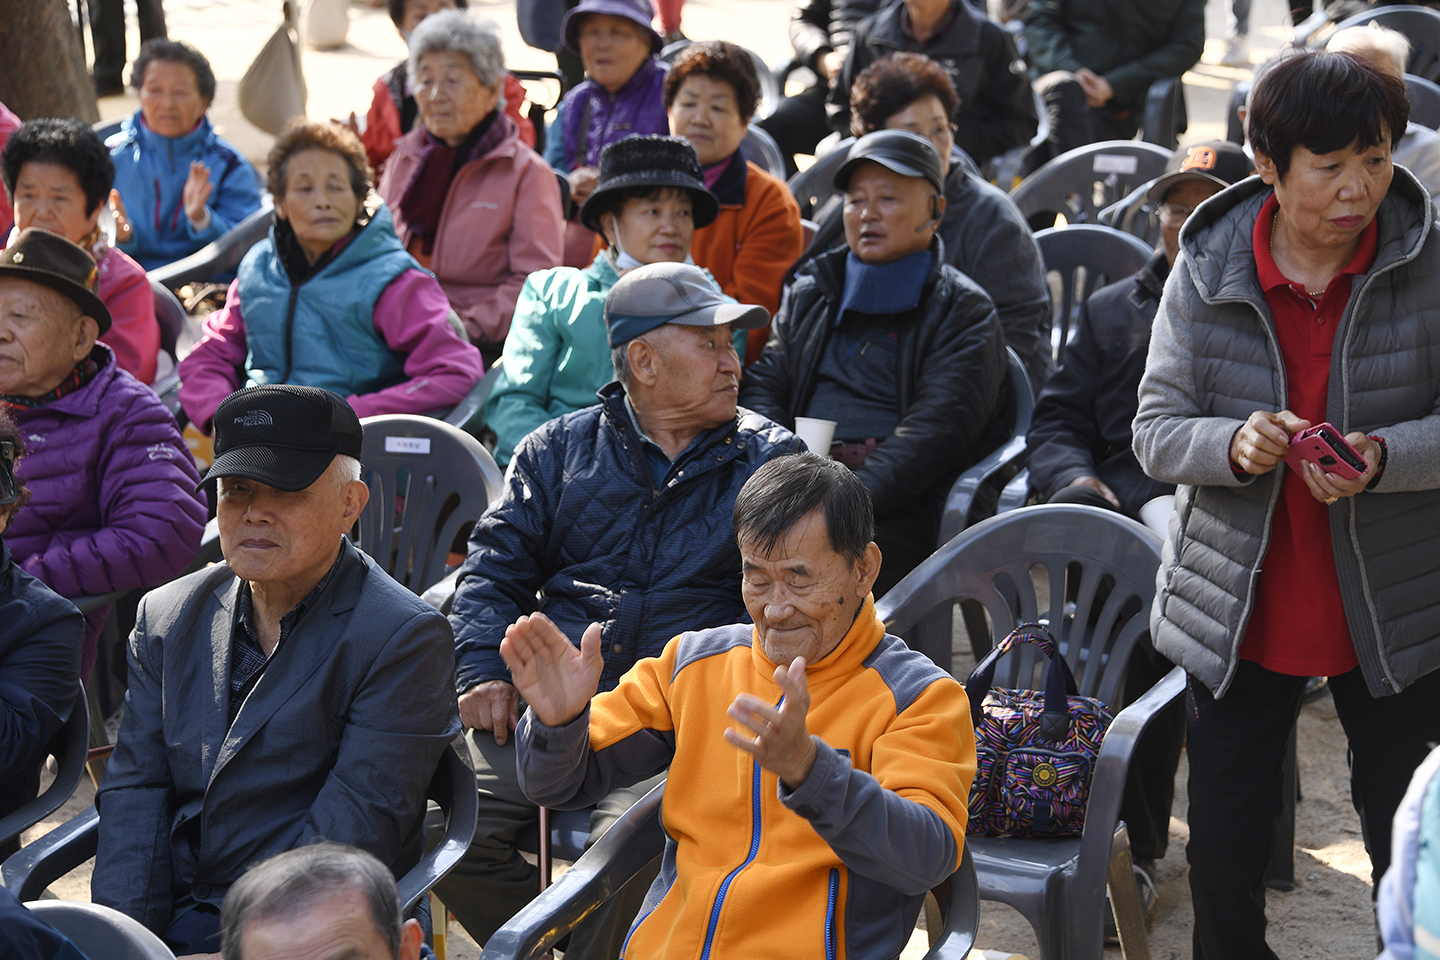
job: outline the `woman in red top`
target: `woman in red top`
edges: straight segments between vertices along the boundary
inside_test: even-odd
[[[1440,255],[1429,197],[1410,173],[1392,164],[1391,148],[1405,128],[1409,109],[1402,84],[1346,53],[1305,53],[1283,61],[1258,80],[1248,120],[1258,174],[1202,203],[1181,231],[1181,251],[1157,314],[1134,427],[1136,455],[1150,477],[1180,485],[1152,621],[1156,648],[1189,672],[1189,858],[1196,958],[1274,960],[1266,941],[1264,879],[1281,798],[1281,766],[1307,677],[1326,675],[1351,751],[1352,791],[1376,881],[1390,862],[1391,819],[1412,773],[1440,734],[1440,565],[1436,561],[1440,522],[1440,316],[1436,310]],[[1366,461],[1354,480],[1289,455],[1296,433],[1332,422]]]

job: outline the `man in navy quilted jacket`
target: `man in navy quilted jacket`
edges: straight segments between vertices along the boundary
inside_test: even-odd
[[[744,621],[740,558],[730,527],[735,498],[747,479],[769,459],[802,448],[791,432],[736,405],[741,365],[732,345],[731,330],[763,327],[770,319],[763,307],[734,304],[717,294],[697,267],[665,262],[630,270],[606,297],[605,316],[617,380],[599,390],[600,404],[552,420],[522,440],[511,463],[502,499],[475,526],[453,606],[460,716],[470,733],[480,795],[479,821],[470,851],[437,891],[472,936],[482,944],[537,893],[536,869],[515,850],[515,835],[536,821],[536,808],[518,788],[512,734],[523,708],[498,649],[506,628],[522,615],[542,611],[567,634],[578,638],[592,621],[602,625],[605,665],[598,689],[609,691],[636,660],[658,655],[668,640],[683,631]],[[614,956],[652,877],[637,879],[574,933],[567,957]],[[653,784],[653,779],[614,793],[598,806],[591,820],[592,840]]]

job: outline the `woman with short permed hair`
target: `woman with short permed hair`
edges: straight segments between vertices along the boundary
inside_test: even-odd
[[[360,140],[347,128],[335,123],[294,118],[278,138],[268,158],[268,183],[275,197],[276,221],[268,238],[249,250],[229,288],[224,307],[206,318],[204,338],[180,364],[182,405],[188,418],[208,433],[219,402],[241,386],[284,383],[323,387],[346,398],[360,416],[445,410],[456,405],[484,372],[478,352],[449,324],[449,303],[434,277],[406,253],[394,231],[390,211],[371,192],[371,174]]]

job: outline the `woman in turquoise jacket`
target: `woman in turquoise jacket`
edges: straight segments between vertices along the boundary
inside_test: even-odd
[[[614,378],[603,310],[606,294],[624,272],[637,266],[662,261],[689,262],[693,231],[712,222],[719,212],[718,200],[705,188],[698,159],[690,142],[678,137],[633,136],[607,146],[601,154],[598,183],[579,213],[584,226],[604,236],[608,245],[585,270],[561,267],[531,273],[522,288],[505,345],[499,376],[486,405],[486,424],[496,435],[495,460],[506,465],[523,437],[550,419],[596,404],[596,392]],[[747,331],[735,332],[736,349],[743,357]]]
[[[217,239],[261,206],[256,171],[234,146],[218,137],[205,114],[214,97],[216,81],[208,61],[194,47],[179,41],[156,39],[146,43],[137,59],[131,79],[140,101],[140,109],[122,125],[121,132],[108,142],[115,166],[116,226],[118,247],[149,271],[189,255]]]

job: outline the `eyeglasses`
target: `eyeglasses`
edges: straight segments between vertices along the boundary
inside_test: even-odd
[[[1158,215],[1161,223],[1167,226],[1177,226],[1182,225],[1194,211],[1196,207],[1164,202],[1159,209]]]
[[[19,498],[19,486],[14,473],[15,448],[14,444],[8,441],[2,441],[0,445],[0,507],[7,506],[16,502]]]

